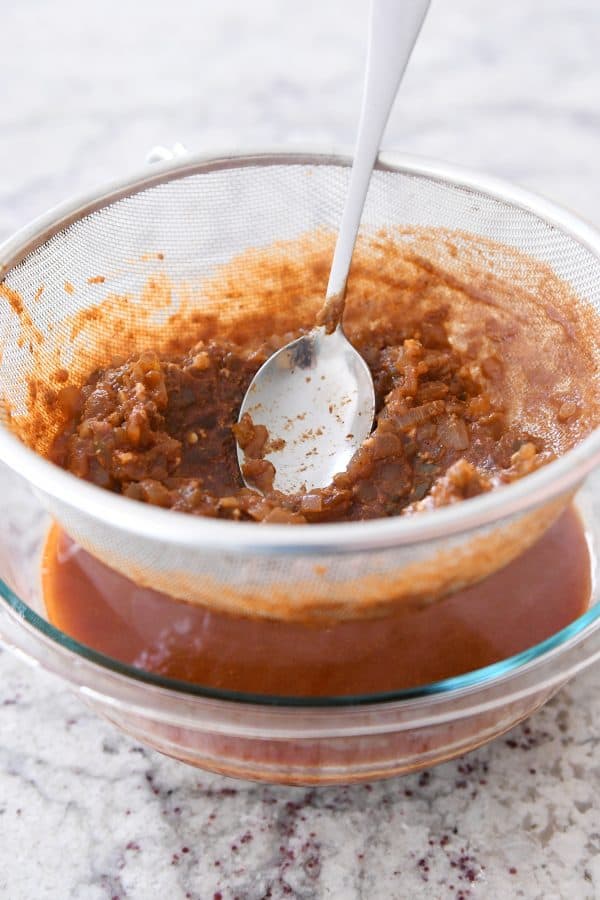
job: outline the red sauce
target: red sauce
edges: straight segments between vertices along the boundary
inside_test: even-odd
[[[404,689],[464,673],[501,660],[537,644],[571,623],[588,608],[591,593],[590,560],[582,525],[575,511],[570,508],[531,549],[500,571],[476,585],[429,606],[416,609],[406,606],[381,619],[341,622],[329,627],[238,617],[190,605],[154,591],[141,588],[88,555],[55,526],[49,534],[43,562],[43,589],[50,621],[73,638],[116,659],[162,675],[209,687],[265,694],[307,696],[347,695]]]

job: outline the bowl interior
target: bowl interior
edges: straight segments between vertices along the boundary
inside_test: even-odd
[[[600,627],[600,593],[598,589],[600,566],[598,550],[600,543],[600,472],[590,478],[578,495],[576,506],[583,520],[592,563],[592,604],[585,614],[546,640],[518,654],[494,664],[462,675],[407,690],[351,696],[325,697],[286,697],[257,695],[216,689],[157,675],[107,656],[73,639],[49,623],[42,597],[40,579],[40,558],[50,521],[49,517],[24,481],[2,466],[0,470],[0,488],[4,499],[3,516],[0,522],[0,596],[7,612],[20,617],[23,626],[29,629],[42,643],[49,640],[68,656],[84,659],[99,667],[125,676],[141,686],[145,684],[158,686],[179,695],[192,695],[255,704],[290,706],[347,706],[459,694],[466,689],[488,685],[559,655],[582,639],[597,632]]]

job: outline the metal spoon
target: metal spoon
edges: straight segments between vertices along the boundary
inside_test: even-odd
[[[357,142],[348,191],[330,273],[325,302],[313,330],[274,353],[257,372],[242,402],[239,418],[249,415],[253,423],[266,426],[271,440],[264,455],[275,467],[274,487],[286,493],[326,486],[335,474],[343,471],[358,448],[372,430],[375,407],[373,380],[367,364],[346,338],[341,325],[348,274],[372,171],[394,99],[431,0],[372,0],[371,5],[365,82]],[[244,452],[238,445],[238,460],[243,474]]]

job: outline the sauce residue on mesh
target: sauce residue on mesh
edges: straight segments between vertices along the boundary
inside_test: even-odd
[[[236,426],[239,407],[252,376],[272,351],[313,323],[313,315],[302,316],[303,304],[319,301],[326,269],[322,242],[302,257],[297,243],[276,246],[234,264],[226,266],[205,290],[204,305],[183,337],[181,299],[175,285],[161,272],[149,279],[139,300],[150,329],[161,312],[172,349],[155,342],[123,364],[108,363],[91,373],[78,396],[76,381],[55,391],[52,459],[80,477],[136,500],[201,515],[281,524],[371,518],[424,510],[469,498],[528,474],[572,446],[597,423],[593,343],[582,324],[586,314],[578,303],[559,305],[567,286],[530,263],[527,283],[518,290],[513,282],[492,277],[475,245],[420,233],[414,245],[380,235],[358,250],[351,276],[344,328],[373,371],[377,404],[376,427],[349,464],[327,487],[285,496],[274,489],[274,460],[265,459],[269,436],[262,426],[257,430],[248,417]],[[117,316],[113,297],[79,313],[71,323],[70,340],[75,341],[106,320],[106,302],[114,304],[109,318],[114,330]],[[242,473],[256,490],[245,489],[238,471],[233,434],[246,455]],[[139,329],[126,331],[133,345],[141,339]],[[433,257],[446,249],[445,267]],[[211,313],[218,295],[220,316]]]
[[[448,328],[451,345],[467,357],[486,361],[481,373],[493,401],[505,405],[507,418],[526,422],[532,436],[542,438],[552,452],[560,455],[584,437],[598,423],[598,379],[597,316],[574,297],[572,290],[547,267],[512,249],[460,232],[405,227],[364,237],[358,244],[349,282],[344,323],[350,338],[358,344],[401,324],[405,334],[418,335],[423,317],[445,307],[450,310]],[[105,276],[107,293],[100,304],[85,295],[85,282],[77,285],[77,298],[92,305],[55,322],[42,336],[37,324],[40,308],[52,301],[49,286],[33,306],[34,284],[29,302],[3,283],[0,290],[20,318],[24,380],[35,385],[28,398],[6,397],[15,431],[36,451],[46,454],[57,423],[56,397],[62,386],[55,381],[54,372],[68,370],[69,384],[80,386],[96,367],[122,362],[132,354],[153,348],[158,354],[183,352],[195,342],[218,337],[250,349],[266,343],[274,350],[314,324],[324,296],[335,235],[320,231],[261,249],[252,249],[216,269],[200,283],[180,280],[167,273],[161,253],[148,254],[153,271],[139,297],[110,292],[111,277]]]
[[[582,526],[577,514],[569,508],[534,546],[494,575],[445,599],[444,603],[416,608],[401,606],[382,619],[338,622],[327,627],[233,615],[178,601],[150,589],[140,587],[88,555],[55,526],[50,533],[44,554],[42,586],[50,621],[71,637],[116,659],[164,676],[209,687],[271,695],[321,696],[365,694],[410,688],[484,667],[532,647],[567,626],[586,610],[591,594],[590,558]]]
[[[20,317],[24,315],[25,311],[24,303],[23,299],[17,291],[10,288],[6,283],[0,283],[0,297],[6,299],[16,314]],[[25,321],[31,321],[28,317]]]

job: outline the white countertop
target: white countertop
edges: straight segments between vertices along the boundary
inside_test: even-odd
[[[526,724],[481,750],[427,772],[372,785],[320,789],[280,788],[233,781],[188,768],[142,748],[100,720],[63,686],[0,650],[0,895],[8,900],[217,900],[277,898],[527,898],[592,900],[600,895],[600,698],[597,669],[580,676]],[[0,239],[63,198],[140,165],[151,145],[178,141],[195,150],[292,143],[351,144],[356,124],[364,48],[366,0],[306,0],[302,3],[183,0],[82,4],[74,0],[23,0],[3,5],[0,60]],[[498,4],[469,0],[435,0],[385,137],[385,145],[476,167],[537,189],[600,225],[600,14],[595,0],[506,0]]]

